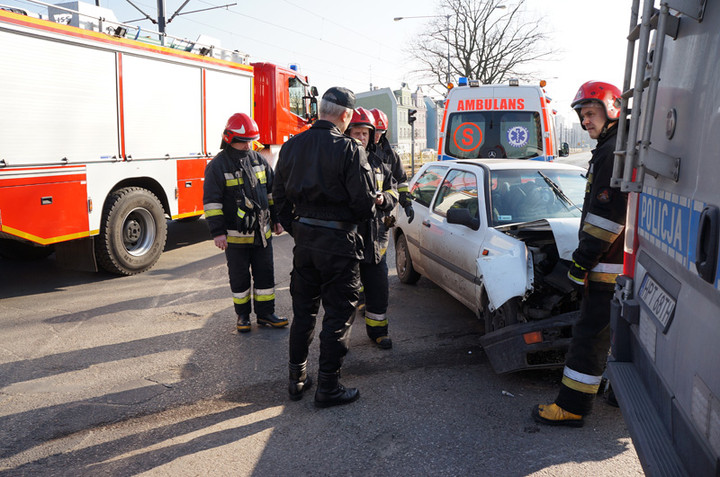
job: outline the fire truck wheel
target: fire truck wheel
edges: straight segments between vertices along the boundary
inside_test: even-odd
[[[510,299],[498,308],[491,312],[489,309],[489,300],[485,291],[483,291],[482,298],[483,314],[485,325],[485,334],[490,333],[518,322],[518,317],[519,309],[517,297]]]
[[[127,187],[116,191],[109,196],[104,207],[100,233],[96,240],[96,256],[100,266],[111,273],[130,275],[141,273],[152,267],[158,260],[165,246],[167,235],[167,226],[163,208],[159,200],[151,191],[138,187]]]
[[[395,244],[396,256],[396,268],[398,277],[402,284],[414,284],[419,280],[420,275],[413,267],[411,257],[408,248],[407,242],[404,234],[400,234]]]

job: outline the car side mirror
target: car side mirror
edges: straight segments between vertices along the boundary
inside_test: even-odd
[[[455,224],[460,224],[475,230],[479,230],[479,219],[472,217],[468,208],[452,208],[447,211],[446,216],[448,223]]]
[[[567,142],[563,142],[561,145],[559,152],[559,156],[561,157],[565,157],[569,156],[569,145]]]

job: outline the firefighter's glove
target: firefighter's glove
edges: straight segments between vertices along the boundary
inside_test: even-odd
[[[238,231],[245,234],[253,232],[255,226],[256,216],[253,204],[249,199],[246,198],[238,200],[238,208],[237,212],[238,220]]]
[[[581,266],[574,261],[570,268],[568,272],[568,277],[575,285],[579,287],[583,287],[588,273],[587,269]]]
[[[391,215],[390,215],[383,217],[383,223],[386,229],[389,229],[395,226],[396,220],[395,216]]]
[[[414,210],[412,206],[413,205],[407,205],[403,208],[405,213],[408,218],[408,223],[412,222],[414,218]]]

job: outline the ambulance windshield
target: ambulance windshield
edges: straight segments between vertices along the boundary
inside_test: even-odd
[[[445,138],[445,154],[459,159],[482,158],[502,158],[529,159],[543,155],[541,122],[539,113],[532,111],[467,111],[451,114],[448,123]]]

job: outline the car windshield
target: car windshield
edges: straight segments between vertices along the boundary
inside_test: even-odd
[[[541,122],[539,113],[532,111],[473,111],[450,114],[445,153],[458,159],[483,158],[504,158],[527,159],[543,155]]]
[[[546,170],[529,169],[525,170],[491,170],[491,191],[489,208],[493,226],[551,218],[580,217],[586,183],[581,171],[567,170]]]

